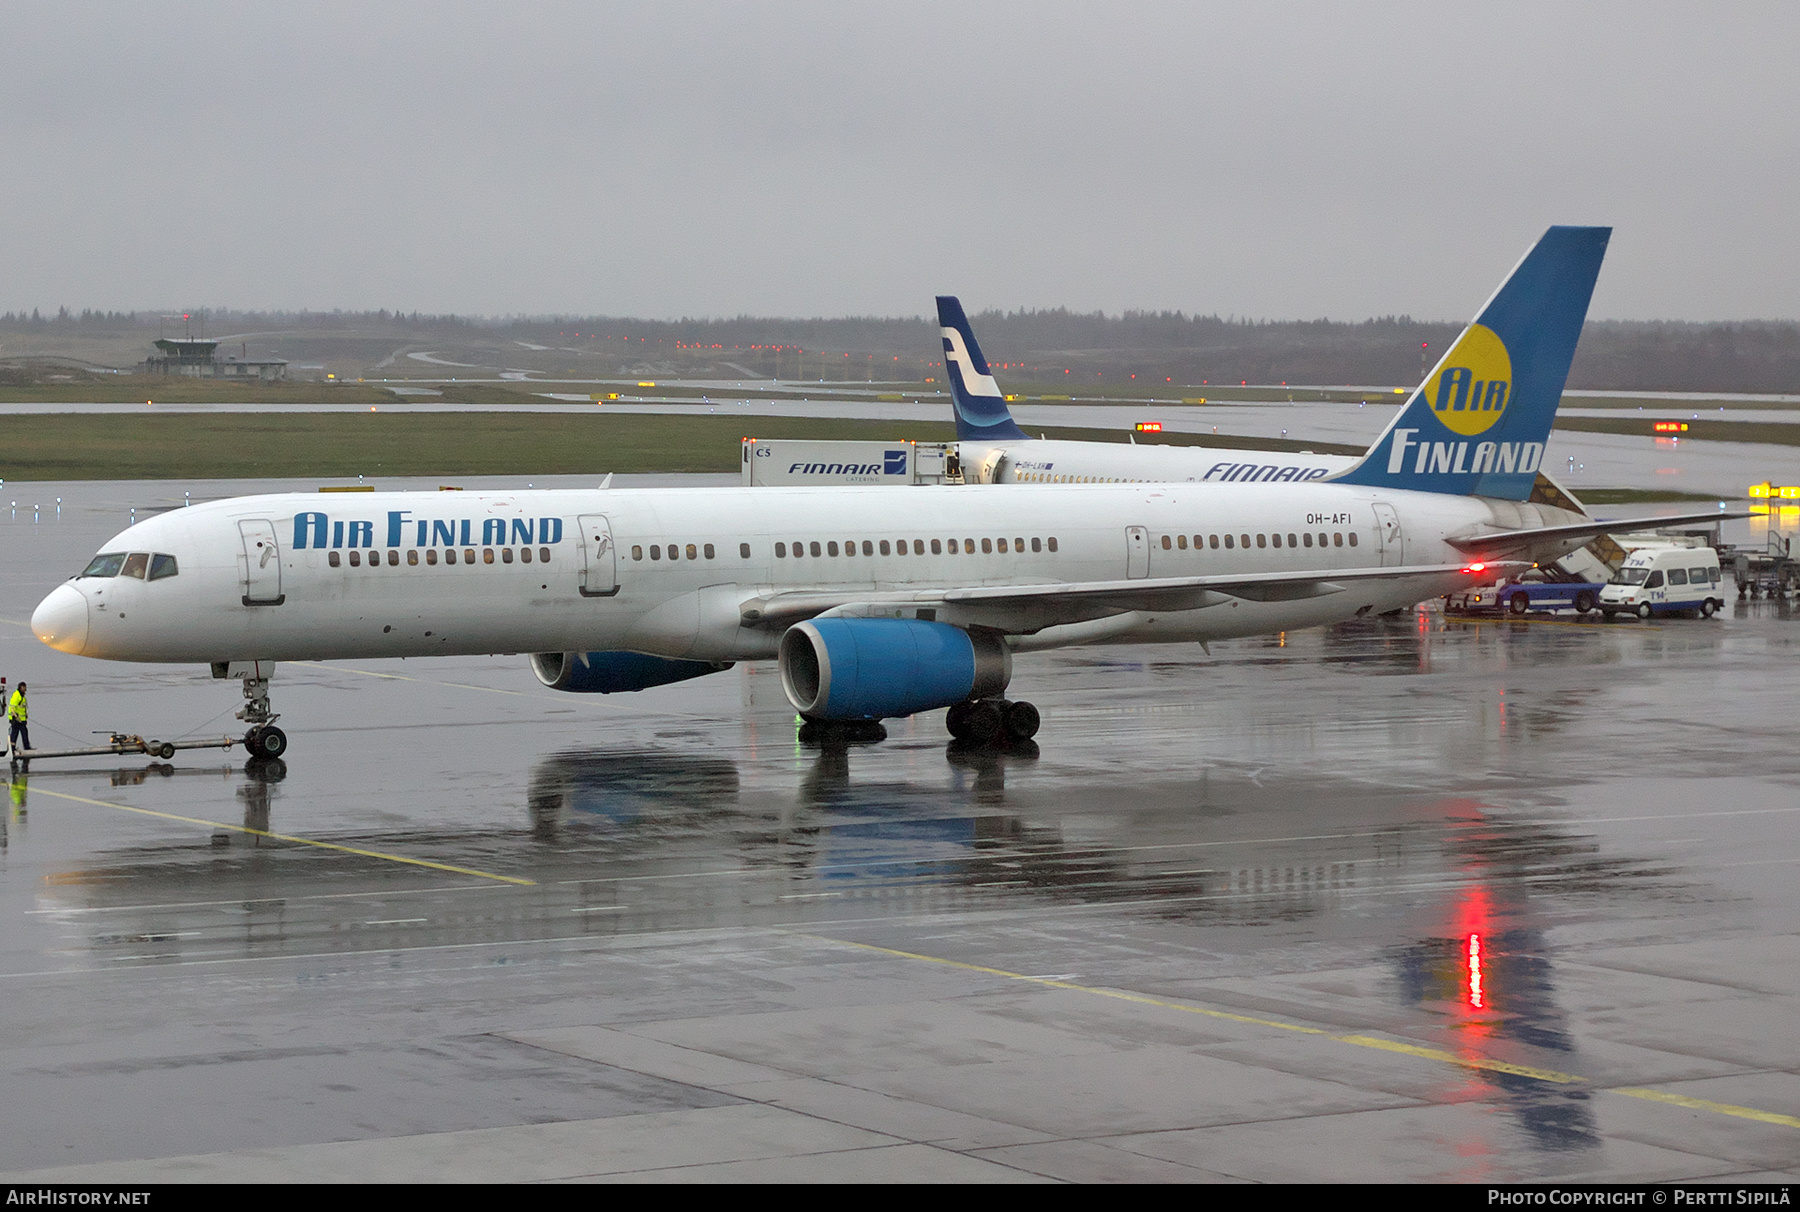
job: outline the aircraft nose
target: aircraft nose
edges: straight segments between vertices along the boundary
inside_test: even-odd
[[[88,631],[88,602],[84,595],[72,586],[65,584],[59,586],[38,605],[31,618],[31,628],[40,641],[59,651],[74,655],[80,654],[85,645]]]

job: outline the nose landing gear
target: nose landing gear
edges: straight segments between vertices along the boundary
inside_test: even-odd
[[[252,757],[265,758],[277,758],[285,755],[288,745],[285,733],[273,724],[280,714],[271,712],[268,677],[245,676],[242,680],[245,705],[235,715],[250,726],[244,737],[245,748]]]
[[[242,743],[253,758],[277,758],[285,756],[289,745],[285,733],[273,724],[280,716],[271,709],[269,686],[275,667],[275,662],[233,662],[214,662],[212,666],[213,677],[220,679],[235,677],[241,679],[245,704],[234,715],[249,726]]]

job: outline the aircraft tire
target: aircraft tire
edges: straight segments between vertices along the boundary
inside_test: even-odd
[[[1530,605],[1529,596],[1521,592],[1513,595],[1509,600],[1510,612],[1516,616],[1523,616],[1528,612]]]
[[[990,745],[1000,739],[1004,730],[1004,714],[1000,701],[985,698],[969,705],[966,739],[980,745]]]
[[[286,754],[288,745],[285,733],[277,727],[269,726],[258,731],[256,747],[253,755],[264,758],[279,758]]]
[[[947,711],[946,720],[947,731],[957,740],[970,740],[969,721],[970,713],[974,707],[974,703],[965,701],[951,705]]]
[[[1017,700],[1007,705],[1004,711],[1004,728],[1009,739],[1016,741],[1028,740],[1037,734],[1041,723],[1041,715],[1032,703]]]

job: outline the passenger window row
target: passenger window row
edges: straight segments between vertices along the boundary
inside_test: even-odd
[[[1256,548],[1343,547],[1355,547],[1359,545],[1357,532],[1352,531],[1347,534],[1343,532],[1318,532],[1316,538],[1312,532],[1296,533],[1290,532],[1284,537],[1281,533],[1224,535],[1214,534],[1192,536],[1192,548],[1197,551],[1204,548],[1219,549],[1251,548],[1253,541]],[[1189,535],[1161,535],[1160,544],[1163,550],[1189,550]]]
[[[132,553],[104,553],[97,555],[79,575],[83,577],[106,578],[121,576],[144,580],[158,580],[178,575],[177,559],[168,553]]]
[[[838,541],[794,541],[791,545],[791,558],[857,556],[860,545],[860,555],[867,556],[909,555],[916,555],[933,554],[974,554],[978,551],[985,554],[1025,553],[1028,542],[1030,552],[1058,552],[1057,538],[1016,537],[968,538],[893,540],[847,540],[840,545]],[[790,543],[776,542],[773,549],[778,559],[790,558]]]
[[[936,554],[1026,552],[1028,543],[1031,552],[1058,551],[1056,538],[1016,538],[880,540],[810,541],[778,542],[774,544],[774,556],[783,559],[792,558],[804,558],[809,554],[817,558],[868,556],[913,555]],[[698,545],[661,544],[631,547],[631,558],[636,561],[651,560],[713,560],[716,554],[713,543]],[[740,558],[751,558],[750,543],[739,543]]]
[[[690,561],[699,559],[712,560],[716,557],[715,545],[711,543],[700,544],[688,543],[685,547],[685,558]],[[679,544],[671,543],[666,546],[666,558],[673,562],[683,558],[684,546]],[[659,561],[665,558],[665,548],[659,544],[651,544],[648,549],[648,558],[653,561]],[[632,545],[631,556],[634,561],[642,561],[645,557],[645,548],[641,545]],[[742,542],[739,546],[740,557],[747,559],[750,555],[750,545]]]
[[[487,564],[501,563],[512,564],[515,560],[515,551],[511,547],[499,548],[480,548],[480,562]],[[439,564],[439,549],[429,548],[423,551],[423,563],[430,567]],[[460,562],[471,565],[477,563],[477,548],[463,548]],[[448,548],[443,550],[443,564],[454,565],[459,563],[458,549]],[[367,553],[367,566],[373,568],[382,566],[382,551],[372,550]],[[363,567],[363,555],[358,549],[348,550],[349,567]],[[518,561],[525,564],[534,563],[534,550],[523,546],[517,553]],[[421,564],[421,551],[414,549],[405,552],[405,563],[411,567]],[[386,565],[399,567],[402,555],[396,548],[386,551]],[[551,549],[546,546],[536,549],[535,561],[546,564],[551,562]],[[334,568],[341,567],[340,551],[333,550],[328,553],[328,565]]]
[[[1019,473],[1017,477],[1018,482],[1039,483],[1144,483],[1148,481],[1110,477],[1061,475],[1035,472]]]

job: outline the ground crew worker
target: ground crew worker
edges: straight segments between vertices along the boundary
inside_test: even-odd
[[[27,683],[21,682],[9,700],[7,710],[7,717],[9,725],[9,738],[15,754],[31,748],[28,727]]]
[[[9,705],[9,696],[10,692],[7,686],[7,680],[4,676],[0,676],[0,709]],[[6,751],[6,747],[0,747],[0,756],[4,755]]]

